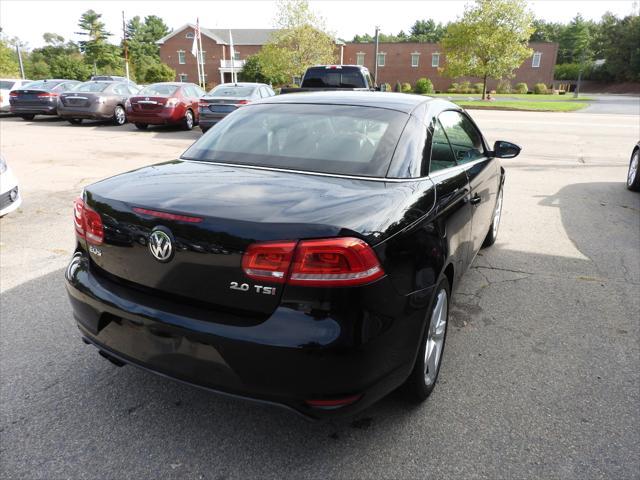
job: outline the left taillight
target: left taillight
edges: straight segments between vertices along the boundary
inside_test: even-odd
[[[240,100],[237,102],[235,103],[238,105],[244,105],[250,103],[250,101],[245,99],[244,100]]]
[[[74,222],[76,234],[81,238],[86,239],[90,244],[101,245],[104,239],[104,230],[103,223],[99,214],[85,203],[81,197],[78,197],[74,202]]]
[[[384,276],[384,271],[373,249],[363,241],[356,238],[346,237],[315,240],[305,240],[298,242],[270,242],[251,244],[243,256],[242,264],[243,270],[250,278],[294,285],[331,287],[363,285],[374,281]]]
[[[19,93],[14,91],[12,91],[9,93],[9,97],[11,98],[15,98],[19,96]]]

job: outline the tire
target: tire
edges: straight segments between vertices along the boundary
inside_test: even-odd
[[[425,322],[425,328],[414,367],[404,386],[407,393],[412,399],[421,402],[427,399],[435,387],[442,361],[447,332],[450,292],[448,279],[445,277],[440,280],[434,292],[434,296]]]
[[[26,115],[21,115],[21,118],[28,121],[33,120],[35,116],[35,114],[24,114]]]
[[[126,113],[124,109],[121,105],[117,105],[114,110],[114,112],[113,121],[115,125],[120,126],[125,124],[127,120],[126,117]]]
[[[640,191],[640,149],[636,149],[633,153],[630,161],[627,178],[627,188],[632,191]]]
[[[194,125],[194,118],[193,113],[191,110],[187,110],[183,119],[182,124],[182,128],[185,130],[192,130]]]
[[[141,123],[136,122],[135,125],[137,129],[142,130],[146,130],[149,124]]]
[[[502,214],[503,202],[503,188],[501,188],[499,192],[494,211],[492,218],[492,222],[488,232],[482,245],[482,248],[486,248],[492,246],[496,242],[499,231],[499,227]]]
[[[69,123],[70,123],[74,125],[79,125],[81,124],[83,120],[80,118],[71,118],[67,119]]]

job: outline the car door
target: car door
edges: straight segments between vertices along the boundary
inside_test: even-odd
[[[471,262],[481,247],[490,228],[500,183],[500,172],[497,160],[488,156],[482,135],[473,122],[463,112],[450,110],[443,112],[438,117],[451,146],[458,164],[464,168],[469,182],[469,202],[473,207],[473,213],[471,239],[471,246],[469,262]]]
[[[188,85],[184,87],[183,86],[183,90],[186,102],[194,113],[195,120],[198,121],[199,119],[199,100],[200,96],[198,91],[200,88],[193,85]]]
[[[114,95],[113,101],[113,105],[114,111],[117,104],[124,106],[126,101],[130,95],[128,85],[125,83],[119,83],[114,86],[112,91]]]
[[[456,280],[460,277],[469,265],[471,242],[473,208],[469,201],[469,182],[464,166],[458,164],[441,122],[436,117],[429,126],[430,148],[429,175],[435,186],[436,192],[436,204],[438,223],[444,227],[442,233],[447,243],[447,255],[453,263]]]

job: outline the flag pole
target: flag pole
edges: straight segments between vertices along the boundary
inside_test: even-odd
[[[200,66],[198,46],[199,24],[199,19],[197,19],[196,27],[194,33],[194,40],[192,45],[192,49],[191,51],[194,56],[196,60],[197,71],[198,79],[198,85],[200,85],[201,74],[200,71]]]
[[[201,88],[206,88],[205,79],[205,66],[203,60],[204,60],[202,48],[202,39],[201,30],[199,26],[198,30],[199,52],[199,56],[201,67],[201,77],[202,75],[201,83]],[[199,20],[198,18],[198,22],[199,24]]]
[[[235,71],[235,52],[232,35],[231,30],[229,30],[230,47],[231,67],[231,72],[232,76],[231,79],[232,83],[237,83],[237,79]]]
[[[126,77],[129,82],[130,79],[129,64],[128,53],[127,36],[126,32],[125,13],[126,12],[122,11],[122,15],[123,37],[124,54],[125,64],[125,69]]]

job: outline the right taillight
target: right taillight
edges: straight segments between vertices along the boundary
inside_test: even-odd
[[[294,285],[331,287],[364,285],[384,276],[384,271],[373,249],[361,239],[347,237],[293,242],[264,242],[250,245],[243,257],[242,264],[243,270],[250,278]]]
[[[74,222],[76,233],[80,238],[85,238],[90,244],[101,245],[104,239],[104,230],[103,223],[99,214],[88,206],[86,204],[80,196],[74,202]]]

